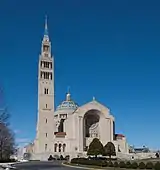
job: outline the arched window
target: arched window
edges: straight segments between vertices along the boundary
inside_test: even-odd
[[[59,145],[59,152],[61,152],[61,149],[62,145],[60,143]]]
[[[63,144],[63,152],[65,152],[66,144]]]
[[[54,145],[54,152],[57,152],[57,146],[59,145],[55,144]]]

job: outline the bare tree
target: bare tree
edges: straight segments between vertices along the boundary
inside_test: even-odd
[[[7,127],[9,125],[9,121],[10,115],[7,110],[8,109],[3,109],[1,110],[0,111],[0,123],[2,123],[6,125]]]
[[[11,155],[14,153],[15,149],[15,144],[14,135],[12,131],[9,127],[9,120],[8,120],[10,116],[9,115],[5,109],[4,111],[0,112],[0,160],[6,160],[10,158],[10,154]]]

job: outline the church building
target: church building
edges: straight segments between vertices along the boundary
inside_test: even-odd
[[[100,103],[94,98],[89,102],[81,106],[80,106],[73,100],[69,90],[64,100],[60,103],[58,107],[54,108],[54,80],[54,58],[51,53],[51,44],[48,33],[47,22],[46,18],[45,27],[45,33],[42,42],[41,53],[39,57],[38,74],[38,111],[37,122],[36,137],[34,143],[34,149],[33,154],[36,159],[43,160],[47,160],[50,155],[54,156],[58,156],[62,155],[64,157],[69,155],[71,158],[76,157],[86,156],[87,150],[89,145],[94,138],[98,138],[102,143],[104,145],[111,141],[115,146],[116,152],[127,153],[129,151],[125,136],[120,134],[115,134],[115,120],[111,113],[109,109]]]

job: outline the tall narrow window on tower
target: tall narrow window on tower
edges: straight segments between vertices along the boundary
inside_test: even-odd
[[[52,80],[52,73],[50,72],[41,72],[41,78],[49,80]]]
[[[49,94],[49,89],[45,88],[44,89],[44,94]]]
[[[49,79],[49,72],[44,72],[44,79]]]
[[[41,68],[43,68],[43,61],[41,61]]]
[[[52,73],[50,73],[50,80],[52,80]]]
[[[43,78],[43,72],[41,70],[41,78]]]

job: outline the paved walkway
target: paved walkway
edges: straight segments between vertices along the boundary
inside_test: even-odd
[[[60,161],[49,161],[51,162],[47,161],[42,162],[40,161],[32,161],[30,162],[23,162],[16,164],[14,164],[14,168],[15,166],[17,170],[38,170],[36,169],[41,170],[53,170],[51,169],[58,170],[75,170],[80,169],[93,170],[97,169],[95,170],[101,170],[105,168],[94,168],[81,166],[77,166],[66,164],[62,164],[62,162]],[[2,168],[0,168],[0,170],[5,170]]]
[[[73,165],[65,164],[62,165],[68,167],[72,168],[81,169],[93,170],[97,169],[95,170],[102,170],[107,168],[103,168],[95,167],[96,168],[90,167],[80,166],[76,165],[78,166],[74,165],[76,166]]]
[[[32,162],[27,162],[16,164],[15,166],[18,170],[22,170],[20,169],[25,170],[54,170],[52,169],[57,170],[76,170],[78,169],[74,167],[64,166],[62,165],[61,161],[49,161],[51,162],[47,161],[46,162],[36,161],[32,161],[34,162],[30,161]],[[85,169],[84,167],[83,169]]]

